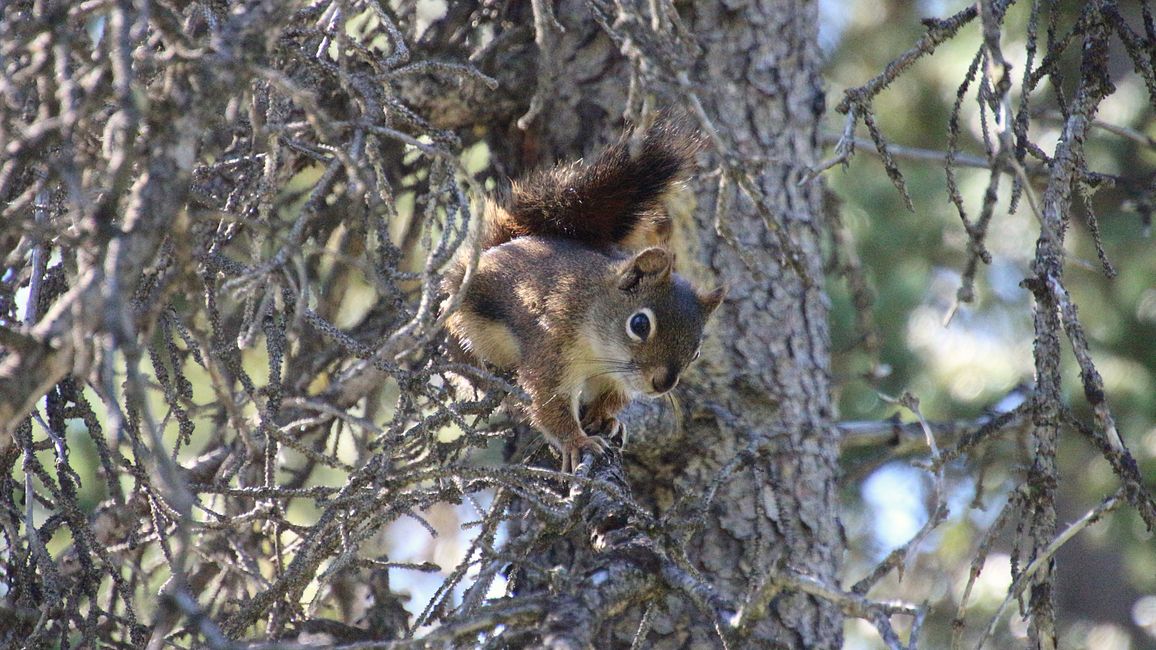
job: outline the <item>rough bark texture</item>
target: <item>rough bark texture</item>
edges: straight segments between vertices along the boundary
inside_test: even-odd
[[[837,436],[831,425],[827,307],[821,284],[819,185],[798,183],[817,158],[817,124],[825,106],[819,71],[816,5],[808,3],[752,3],[734,11],[721,6],[688,6],[683,18],[702,50],[688,80],[722,136],[726,152],[710,151],[702,168],[748,171],[760,196],[755,201],[730,181],[720,188],[718,178],[704,175],[692,187],[694,210],[687,211],[676,235],[691,256],[681,267],[702,281],[726,282],[731,296],[715,317],[699,368],[681,388],[681,429],[657,404],[637,404],[626,458],[635,498],[662,516],[685,517],[697,523],[684,540],[692,563],[732,602],[743,604],[774,570],[788,567],[836,584],[844,540],[837,516]],[[521,143],[522,166],[581,156],[617,132],[629,84],[630,65],[581,8],[564,3],[556,11],[567,31],[554,54],[565,73],[556,78],[552,101]],[[805,595],[783,593],[771,603],[771,613],[748,642],[799,647],[840,647],[842,631],[840,612]],[[669,597],[652,618],[644,648],[711,647],[720,643],[714,622],[684,599]],[[780,261],[787,257],[773,226],[786,230],[808,279]],[[628,617],[611,642],[629,644],[637,630],[637,617]],[[675,92],[655,102],[690,112],[685,96]],[[717,490],[704,512],[685,512],[713,490]]]
[[[744,449],[758,449],[758,458],[719,491],[702,536],[694,540],[700,563],[738,598],[772,567],[790,567],[833,584],[839,574],[842,540],[836,491],[838,441],[831,423],[827,305],[821,286],[819,185],[797,183],[818,156],[817,129],[825,105],[819,70],[816,3],[757,2],[737,12],[697,4],[691,24],[704,50],[696,72],[699,79],[721,80],[705,107],[734,146],[731,155],[755,162],[757,189],[767,204],[759,207],[739,192],[728,214],[712,215],[706,208],[697,211],[696,230],[701,242],[701,258],[728,284],[733,298],[714,326],[721,353],[712,351],[702,396],[712,396],[735,421],[688,421],[688,438],[698,444],[684,466],[672,465],[675,494],[702,488]],[[795,647],[840,647],[841,614],[801,594],[782,595],[756,638],[787,643]],[[765,220],[777,221],[798,248],[808,280],[775,260],[783,252]],[[723,220],[735,237],[732,243],[715,236],[712,217]],[[704,190],[699,201],[706,207],[720,198]]]

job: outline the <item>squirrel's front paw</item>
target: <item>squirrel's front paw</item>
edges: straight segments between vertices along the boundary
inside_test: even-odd
[[[562,465],[561,472],[566,473],[573,473],[581,462],[582,451],[588,450],[597,455],[605,454],[610,448],[610,444],[599,435],[589,435],[566,444],[562,450]]]
[[[623,424],[615,417],[610,416],[595,422],[584,423],[584,430],[593,435],[605,439],[608,443],[621,448],[625,439],[625,430]]]

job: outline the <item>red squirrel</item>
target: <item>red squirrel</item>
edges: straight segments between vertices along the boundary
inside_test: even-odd
[[[706,321],[724,298],[724,288],[704,292],[673,271],[674,256],[665,246],[672,226],[660,202],[669,189],[687,176],[699,144],[690,131],[676,122],[661,119],[647,130],[628,132],[589,163],[580,161],[535,172],[513,183],[506,200],[487,199],[481,227],[476,230],[482,251],[458,309],[447,319],[450,334],[462,348],[479,360],[516,374],[517,383],[530,395],[529,420],[562,455],[562,471],[574,471],[583,449],[604,450],[605,439],[623,433],[616,416],[638,393],[657,398],[674,388],[686,367],[698,357]],[[453,296],[463,281],[468,261],[462,255],[447,274],[444,289]]]

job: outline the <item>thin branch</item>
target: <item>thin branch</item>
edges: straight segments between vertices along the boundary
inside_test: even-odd
[[[1105,515],[1113,511],[1124,502],[1122,488],[1086,513],[1078,520],[1070,525],[1050,542],[1015,579],[976,646],[977,650],[982,648],[994,633],[997,626],[1008,606],[1015,600],[1021,597],[1024,591],[1043,567],[1052,565],[1055,555],[1061,547],[1082,531],[1098,521]]]

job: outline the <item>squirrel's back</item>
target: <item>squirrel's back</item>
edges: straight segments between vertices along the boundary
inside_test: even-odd
[[[669,219],[660,209],[661,199],[671,186],[685,178],[693,164],[700,142],[691,130],[676,120],[661,118],[643,132],[636,129],[629,131],[591,162],[579,161],[537,171],[513,183],[506,200],[487,207],[481,247],[485,250],[523,236],[555,237],[572,240],[597,248],[628,245],[637,238],[665,240],[670,228]]]

